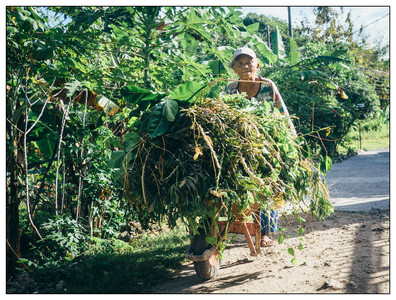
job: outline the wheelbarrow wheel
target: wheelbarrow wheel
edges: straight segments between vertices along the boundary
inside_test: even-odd
[[[198,261],[194,262],[194,268],[196,272],[199,277],[205,280],[209,280],[217,276],[220,266],[219,262],[218,260],[214,266],[213,266],[209,263],[209,259],[205,261]]]
[[[202,261],[194,261],[194,268],[198,276],[204,280],[208,280],[213,278],[217,276],[220,267],[220,263],[217,259],[217,255],[213,255],[210,259]],[[196,255],[200,255],[206,250],[210,248],[210,246],[207,242],[204,234],[194,236],[191,243],[192,252]]]

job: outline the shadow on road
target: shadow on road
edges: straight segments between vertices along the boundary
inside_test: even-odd
[[[389,282],[389,274],[390,270],[389,265],[389,240],[380,236],[381,232],[388,229],[380,226],[369,230],[366,225],[362,223],[357,231],[354,246],[354,255],[349,278],[350,283],[347,287],[348,289],[347,293],[372,293],[374,294],[383,293],[380,287],[388,282]],[[366,243],[368,245],[366,254],[362,254],[358,250],[362,248],[362,243]],[[363,242],[359,237],[366,233],[366,239]],[[362,264],[364,267],[363,271],[361,268]],[[369,232],[368,237],[367,232]]]

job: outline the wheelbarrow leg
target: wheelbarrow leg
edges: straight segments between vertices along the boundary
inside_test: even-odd
[[[254,218],[255,238],[255,248],[257,252],[257,253],[261,253],[261,232],[261,215],[259,210],[258,209]]]
[[[242,223],[241,225],[242,227],[243,233],[247,242],[249,248],[252,256],[257,256],[257,252],[254,246],[253,245],[252,239],[247,227],[246,223]]]

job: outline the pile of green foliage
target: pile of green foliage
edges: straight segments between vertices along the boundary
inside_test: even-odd
[[[303,138],[293,138],[289,129],[287,119],[269,104],[258,104],[239,96],[224,95],[216,99],[203,97],[192,104],[170,99],[160,102],[151,109],[144,112],[130,139],[124,141],[125,156],[123,160],[124,183],[125,197],[139,213],[141,224],[147,224],[151,220],[159,221],[165,216],[171,228],[180,219],[187,224],[193,234],[197,233],[200,228],[209,228],[221,218],[226,217],[229,225],[235,218],[237,214],[256,202],[263,209],[272,209],[287,205],[297,209],[309,207],[311,212],[321,218],[332,211],[326,184],[322,176],[331,166],[331,159],[323,158],[316,164]],[[218,242],[225,238],[225,232],[217,232]],[[310,199],[309,205],[305,205],[304,200],[308,194]]]

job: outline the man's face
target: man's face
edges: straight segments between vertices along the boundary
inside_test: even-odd
[[[259,66],[259,64],[251,57],[247,55],[243,54],[239,56],[238,56],[235,61],[234,63],[233,70],[236,72],[240,79],[245,80],[254,80],[255,78],[255,74]]]

